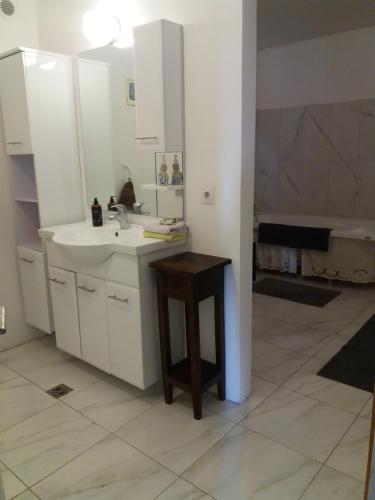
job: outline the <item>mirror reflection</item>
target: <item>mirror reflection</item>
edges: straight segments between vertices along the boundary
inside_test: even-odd
[[[107,205],[113,196],[116,202],[124,204],[133,213],[163,217],[183,217],[183,191],[176,189],[156,190],[155,186],[166,180],[160,176],[166,157],[171,164],[170,181],[171,185],[173,168],[182,176],[182,153],[175,154],[169,153],[162,154],[137,148],[136,131],[136,112],[137,98],[134,68],[134,48],[118,48],[110,45],[80,53],[78,59],[78,73],[85,173],[88,205],[92,204],[94,197],[98,198],[103,208],[107,210]],[[175,176],[173,182],[181,182]]]

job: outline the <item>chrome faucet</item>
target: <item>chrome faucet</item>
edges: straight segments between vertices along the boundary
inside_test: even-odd
[[[146,215],[150,213],[151,212],[145,211],[142,208],[144,204],[143,202],[135,202],[133,205],[132,213],[134,214],[141,215]]]
[[[131,226],[130,225],[128,217],[128,211],[126,207],[122,204],[117,204],[112,206],[112,208],[116,208],[118,212],[114,212],[109,215],[109,219],[112,220],[118,220],[121,229],[127,229]]]

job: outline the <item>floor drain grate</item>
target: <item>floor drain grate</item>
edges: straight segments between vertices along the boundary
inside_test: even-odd
[[[72,388],[64,384],[60,384],[46,391],[48,394],[57,399],[69,393],[74,390]]]

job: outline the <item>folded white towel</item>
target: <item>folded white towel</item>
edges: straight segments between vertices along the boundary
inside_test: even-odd
[[[172,225],[150,224],[148,224],[144,225],[144,230],[149,232],[165,234],[177,233],[182,232],[186,230],[186,226],[185,222],[181,221]]]

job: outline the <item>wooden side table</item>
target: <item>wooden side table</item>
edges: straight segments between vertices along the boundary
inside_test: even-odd
[[[232,262],[229,259],[187,252],[171,257],[150,263],[150,267],[155,268],[157,280],[159,326],[163,383],[165,402],[170,405],[173,401],[173,386],[176,386],[192,394],[194,414],[194,419],[200,419],[202,414],[202,393],[212,385],[217,384],[219,400],[225,400],[225,359],[224,314],[224,267]],[[168,300],[170,297],[185,302],[187,357],[172,366],[171,358],[170,332]],[[215,331],[216,365],[200,358],[199,302],[214,295],[215,305]]]

